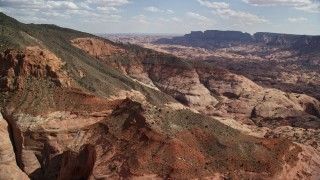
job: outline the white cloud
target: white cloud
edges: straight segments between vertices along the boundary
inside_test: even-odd
[[[171,20],[177,22],[181,22],[183,20],[177,17],[173,17],[172,19],[171,17]]]
[[[0,7],[15,7],[17,8],[26,7],[39,6],[44,4],[44,0],[0,0]]]
[[[199,23],[204,22],[213,22],[212,20],[206,17],[196,13],[192,12],[189,12],[186,14],[190,19],[195,20],[201,22]]]
[[[84,22],[88,23],[92,23],[99,24],[109,22],[116,23],[120,22],[120,21],[122,17],[117,15],[112,15],[110,16],[101,16],[101,18],[87,18],[83,20]]]
[[[166,22],[166,23],[171,22],[182,22],[182,19],[176,17],[165,19],[167,18],[160,18],[162,17],[158,18],[159,21]]]
[[[82,10],[68,10],[64,13],[71,16],[74,16],[81,17],[81,21],[90,23],[94,23],[111,22],[118,22],[123,18],[119,15],[114,15],[106,14],[96,13],[92,11]]]
[[[135,22],[142,23],[143,24],[147,24],[148,23],[147,19],[149,19],[144,15],[141,14],[133,17],[132,16],[132,20]]]
[[[306,21],[307,21],[307,19],[302,17],[298,18],[288,18],[288,21],[292,23],[302,23]]]
[[[7,8],[1,8],[0,11],[5,13],[9,15],[14,15],[19,17],[23,17],[30,16],[34,17],[35,15],[39,10],[37,9],[19,9],[19,11],[16,10],[16,9],[9,7],[5,7]]]
[[[42,12],[42,14],[46,15],[44,16],[53,17],[59,17],[66,18],[70,18],[70,16],[64,13],[60,13],[55,11],[48,11],[46,12]]]
[[[229,4],[224,2],[213,2],[198,0],[198,1],[202,6],[206,6],[206,7],[219,9],[222,8],[228,8],[229,6]]]
[[[151,7],[147,7],[143,9],[146,11],[155,13],[159,12],[163,12],[164,11],[156,7],[152,6]]]
[[[46,8],[53,9],[79,9],[79,8],[75,3],[67,1],[48,1],[46,4]]]
[[[104,21],[108,22],[109,21],[116,22],[120,22],[120,21],[122,18],[122,16],[118,15],[111,15],[109,16],[107,17],[109,18],[105,18]]]
[[[310,4],[303,6],[295,7],[295,9],[307,12],[314,13],[319,13],[320,11],[320,3],[312,3],[314,4]]]
[[[9,7],[19,9],[79,9],[79,6],[75,3],[71,1],[65,0],[66,1],[42,0],[19,0],[21,1],[15,0],[0,0],[0,7]],[[79,3],[79,5],[81,4],[82,7],[84,7],[84,3]]]
[[[64,13],[71,16],[84,17],[88,17],[93,18],[91,17],[98,18],[102,16],[100,14],[85,10],[69,10]]]
[[[78,3],[78,6],[83,9],[89,9],[87,10],[91,9],[89,5],[87,3],[81,2],[82,3]]]
[[[101,12],[106,13],[118,13],[119,11],[117,8],[113,7],[97,7],[96,9]]]
[[[228,19],[236,19],[242,22],[243,23],[249,24],[256,23],[265,23],[269,22],[268,20],[253,14],[241,11],[236,11],[229,9],[218,9],[215,11],[213,11],[213,13],[218,15],[223,18]]]
[[[256,6],[268,6],[283,5],[294,6],[295,9],[311,13],[319,13],[320,11],[320,4],[319,0],[267,0],[242,0],[242,1],[250,4]]]
[[[127,0],[86,0],[86,3],[95,4],[97,4],[109,6],[120,6],[131,3]]]
[[[152,6],[144,8],[144,10],[150,12],[155,13],[159,13],[174,14],[175,12],[173,10],[167,9],[166,10],[160,9],[156,7]]]
[[[79,9],[78,5],[71,1],[65,0],[66,1],[40,0],[0,0],[0,7],[8,7],[22,9]]]
[[[59,19],[66,19],[74,17],[79,18],[83,21],[93,22],[93,19],[100,19],[99,22],[105,21],[103,22],[109,21],[116,22],[120,21],[121,17],[117,15],[111,15],[111,13],[118,13],[121,11],[117,8],[110,5],[114,5],[119,6],[130,2],[127,0],[85,0],[81,2],[73,0],[10,0],[0,0],[0,7],[3,7],[3,13],[4,12],[24,22],[28,23],[28,20],[35,23],[38,19],[40,24],[44,21],[44,17],[54,20]]]
[[[167,14],[174,14],[176,12],[172,11],[174,10],[168,9],[166,11]]]
[[[247,3],[250,4],[257,6],[264,6],[281,5],[299,5],[310,4],[313,2],[310,0],[242,0],[242,1]]]
[[[172,20],[163,18],[158,18],[159,21],[166,22],[170,22]]]

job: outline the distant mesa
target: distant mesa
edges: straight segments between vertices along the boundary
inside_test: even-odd
[[[181,45],[197,47],[213,49],[214,48],[221,48],[226,47],[231,45],[235,45],[244,43],[260,44],[272,46],[278,46],[284,48],[298,49],[303,51],[312,52],[320,50],[320,36],[299,35],[289,34],[274,33],[262,32],[258,32],[252,35],[239,31],[231,31],[209,30],[203,31],[194,31],[181,37],[175,37],[170,39],[164,38],[158,40],[153,43],[160,44],[164,44]]]
[[[217,40],[222,41],[252,41],[252,38],[250,34],[248,33],[244,33],[240,31],[226,31],[212,30],[208,30],[203,32],[199,31],[193,31],[189,34],[187,34],[183,37],[190,38],[209,39]]]

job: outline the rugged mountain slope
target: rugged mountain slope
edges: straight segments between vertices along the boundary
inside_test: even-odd
[[[3,116],[11,125],[18,166],[33,179],[67,179],[71,177],[87,178],[90,176],[95,179],[106,177],[114,178],[123,177],[147,176],[181,178],[206,177],[218,173],[217,176],[223,176],[228,174],[232,177],[247,176],[246,171],[257,173],[249,175],[253,177],[266,173],[266,177],[278,176],[285,164],[292,166],[296,165],[297,155],[302,151],[299,147],[287,141],[282,140],[265,140],[247,136],[220,123],[213,119],[185,110],[173,110],[169,108],[155,108],[151,105],[145,105],[129,100],[113,100],[102,99],[69,86],[62,86],[55,76],[36,76],[43,73],[25,73],[18,76],[23,82],[10,98],[6,98],[7,104],[2,111]],[[49,65],[39,67],[36,72],[44,72]],[[260,152],[250,157],[246,154],[251,151]],[[250,158],[262,160],[258,162],[254,161],[250,162]],[[281,151],[293,146],[292,151]],[[210,165],[214,161],[220,165]],[[11,91],[3,88],[4,93]],[[280,160],[284,154],[287,158]],[[220,157],[230,157],[226,160]],[[280,166],[270,166],[275,163]],[[74,163],[81,161],[80,165]],[[239,171],[241,168],[244,172]]]
[[[197,109],[205,111],[202,106],[221,102],[220,98],[232,99],[238,92],[228,88],[230,84],[223,88],[215,89],[208,79],[219,80],[223,83],[233,81],[250,85],[250,89],[261,90],[261,87],[244,78],[222,71],[205,72],[203,67],[196,67],[176,57],[133,46],[116,44],[91,35],[51,25],[30,25],[22,24],[0,13],[0,43],[2,51],[0,58],[0,108],[4,121],[0,118],[1,132],[0,141],[5,143],[0,148],[0,159],[1,173],[8,172],[17,178],[26,178],[25,173],[32,179],[63,179],[144,178],[171,178],[175,179],[206,178],[232,178],[236,179],[251,178],[255,179],[266,178],[300,177],[306,179],[319,176],[319,166],[310,158],[314,150],[306,151],[301,146],[285,139],[270,139],[250,136],[223,124],[214,118],[194,112],[178,103],[175,99]],[[292,108],[304,116],[311,113],[300,106]],[[12,149],[14,149],[17,165],[12,160]],[[212,95],[213,89],[222,94]],[[6,174],[0,174],[0,178],[7,179]],[[203,81],[209,81],[209,89]],[[229,80],[220,79],[228,75]],[[311,103],[317,109],[316,101]],[[198,75],[200,70],[205,75]]]

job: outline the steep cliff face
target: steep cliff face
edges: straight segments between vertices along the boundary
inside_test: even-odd
[[[10,179],[16,179],[27,180],[29,179],[27,175],[20,169],[19,168],[16,163],[16,158],[12,141],[13,140],[10,136],[10,132],[12,132],[12,130],[5,119],[3,117],[1,113],[0,114],[0,178],[1,180]]]
[[[84,131],[87,127],[100,121],[110,113],[117,103],[112,101],[100,100],[94,96],[74,91],[75,92],[59,89],[59,91],[54,93],[54,101],[56,105],[56,109],[48,108],[50,107],[42,108],[40,112],[36,112],[26,109],[14,110],[18,107],[14,105],[10,106],[3,111],[4,116],[8,119],[13,129],[14,135],[17,159],[18,164],[21,169],[32,178],[37,179],[41,179],[45,178],[50,179],[56,179],[59,175],[61,167],[61,162],[64,156],[62,154],[71,151],[78,152],[84,143],[83,139],[85,135]]]

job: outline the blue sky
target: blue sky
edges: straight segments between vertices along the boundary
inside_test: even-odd
[[[0,0],[0,11],[5,13],[25,23],[56,24],[60,26],[67,27],[91,33],[161,33],[184,34],[191,31],[212,29],[223,30],[238,30],[251,33],[258,32],[272,32],[298,34],[320,35],[320,0],[159,0],[58,0]]]

